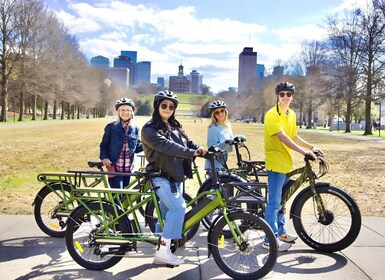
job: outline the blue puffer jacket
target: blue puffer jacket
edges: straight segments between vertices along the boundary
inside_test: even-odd
[[[100,160],[109,159],[114,165],[118,159],[124,143],[125,131],[121,123],[114,122],[107,125],[104,130],[104,134],[102,140],[100,144]],[[128,143],[130,154],[130,161],[134,163],[134,158],[135,154],[143,151],[142,145],[140,139],[138,126],[134,125],[130,125],[127,133],[128,139]]]

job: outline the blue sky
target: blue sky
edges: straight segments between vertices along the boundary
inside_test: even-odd
[[[185,75],[189,74],[193,69],[203,74],[203,83],[211,86],[213,91],[227,90],[229,86],[238,87],[238,57],[244,47],[253,47],[257,53],[257,62],[264,65],[269,72],[278,60],[287,61],[300,50],[300,46],[303,41],[321,39],[326,36],[325,23],[327,16],[340,15],[352,8],[365,6],[366,0],[324,0],[320,1],[302,0],[179,0],[49,0],[44,1],[53,9],[72,34],[76,36],[83,52],[89,60],[93,56],[102,55],[109,58],[112,67],[113,58],[119,55],[121,50],[133,50],[138,52],[138,61],[151,61],[152,65],[151,81],[156,82],[157,77],[169,77],[177,74],[179,63],[183,63]]]

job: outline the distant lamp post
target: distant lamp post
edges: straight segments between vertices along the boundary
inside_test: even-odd
[[[379,133],[379,137],[382,137],[380,136],[381,126],[381,102],[376,102],[375,105],[379,105],[379,125],[378,129]]]

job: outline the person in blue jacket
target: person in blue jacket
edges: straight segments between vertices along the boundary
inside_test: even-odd
[[[106,125],[100,146],[100,158],[109,172],[123,172],[127,173],[131,172],[134,166],[135,153],[139,153],[143,151],[142,145],[140,139],[138,126],[133,124],[132,120],[134,116],[134,112],[135,106],[133,100],[126,98],[121,98],[116,102],[115,107],[118,114],[118,118],[117,120]],[[109,183],[112,188],[122,188],[128,185],[130,180],[130,176],[109,176]]]
[[[229,121],[227,106],[223,101],[219,100],[215,100],[209,105],[209,109],[211,114],[211,122],[208,128],[207,141],[207,148],[212,146],[217,147],[228,152],[232,152],[232,146],[226,143],[226,140],[232,139],[233,135],[231,125]],[[224,166],[219,162],[215,159],[215,168],[221,170],[219,169],[224,169]],[[206,170],[211,168],[210,163],[207,159],[204,166]],[[225,160],[227,161],[227,157]]]

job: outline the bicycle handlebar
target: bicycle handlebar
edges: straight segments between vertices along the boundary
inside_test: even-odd
[[[235,136],[231,139],[229,139],[225,140],[225,143],[228,144],[233,145],[247,141],[247,139],[245,135],[237,135]]]

